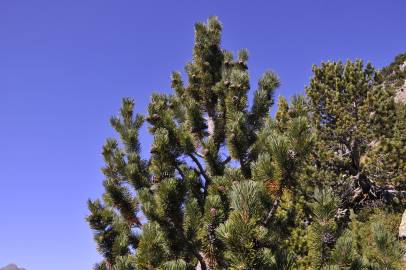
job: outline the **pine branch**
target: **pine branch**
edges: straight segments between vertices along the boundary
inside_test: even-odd
[[[222,162],[222,166],[226,165],[227,164],[232,160],[231,156],[229,156]]]
[[[203,257],[197,250],[193,250],[193,253],[194,255],[198,260],[200,264],[200,269],[203,270],[207,270],[207,267],[205,261]]]
[[[207,188],[210,183],[211,183],[211,179],[209,177],[206,173],[203,167],[197,158],[192,154],[188,154],[194,162],[198,167],[199,169],[199,173],[204,176],[205,182],[205,193],[207,192]]]
[[[263,223],[264,226],[267,226],[270,221],[273,217],[280,203],[280,202],[282,195],[282,188],[280,188],[277,193],[276,198],[272,206],[272,207],[268,213],[266,218]]]

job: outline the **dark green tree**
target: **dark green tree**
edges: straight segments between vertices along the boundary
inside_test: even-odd
[[[183,82],[181,74],[176,72],[172,74],[173,95],[153,93],[148,109],[148,114],[145,118],[149,124],[149,130],[154,139],[149,160],[143,160],[140,155],[139,130],[145,117],[134,113],[134,101],[125,98],[118,117],[112,117],[110,122],[119,135],[119,139],[108,139],[103,149],[103,154],[106,164],[102,171],[105,175],[103,200],[89,201],[90,214],[87,219],[94,232],[98,248],[105,259],[95,269],[285,269],[290,262],[282,244],[289,236],[296,222],[287,220],[296,216],[293,210],[299,173],[313,142],[305,114],[300,110],[303,99],[297,98],[288,118],[281,120],[270,120],[270,107],[274,104],[273,94],[280,82],[273,72],[265,72],[258,82],[258,87],[253,93],[252,106],[248,106],[248,93],[250,88],[247,50],[240,50],[236,59],[231,52],[221,49],[221,24],[214,16],[205,23],[195,24],[195,41],[192,60],[186,66],[187,84]],[[278,234],[282,223],[291,225],[285,231],[283,236]]]
[[[392,193],[388,192],[386,186],[394,184],[395,180],[391,175],[397,172],[386,170],[384,174],[377,175],[372,169],[376,164],[370,156],[377,156],[371,153],[376,149],[378,145],[387,145],[386,141],[392,141],[395,134],[396,111],[394,99],[394,89],[384,85],[381,73],[373,68],[371,64],[364,65],[362,61],[358,60],[354,62],[348,61],[345,64],[341,62],[332,62],[322,63],[320,67],[314,66],[312,70],[314,74],[306,91],[309,97],[312,123],[317,139],[317,146],[314,163],[317,167],[314,178],[324,183],[334,186],[335,190],[339,191],[344,200],[344,207],[357,207],[364,202],[368,202],[372,200],[383,200],[388,201],[393,199]],[[401,148],[392,144],[396,148],[395,152]]]

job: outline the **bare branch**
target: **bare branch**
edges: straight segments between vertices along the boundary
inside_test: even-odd
[[[223,166],[230,162],[232,158],[230,157],[232,156],[228,156],[222,163]]]
[[[203,167],[199,161],[193,154],[189,154],[189,155],[194,162],[197,166],[199,168],[199,172],[205,179],[205,184],[207,190],[207,186],[211,183],[211,180],[206,173]]]
[[[201,158],[204,158],[204,155],[198,152],[195,152],[196,155]]]

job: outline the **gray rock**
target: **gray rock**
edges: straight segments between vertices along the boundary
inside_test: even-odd
[[[395,102],[403,103],[406,104],[406,80],[404,80],[404,82],[403,86],[399,87],[396,92],[395,98]],[[400,69],[403,73],[405,71],[406,67],[406,60],[404,63],[400,65]]]
[[[399,238],[406,238],[406,210],[405,210],[402,216],[401,225],[400,223],[399,230]]]
[[[395,102],[403,103],[406,104],[406,79],[405,82],[403,86],[403,87],[398,88],[395,96]]]

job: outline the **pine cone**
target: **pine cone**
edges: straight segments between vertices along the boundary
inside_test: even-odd
[[[152,117],[153,120],[156,121],[160,119],[160,116],[157,114],[153,114]]]
[[[238,62],[240,66],[244,69],[247,69],[247,65],[245,61],[240,60],[239,62]]]
[[[191,133],[196,133],[200,132],[201,129],[199,127],[193,126],[191,129]]]
[[[323,232],[321,238],[323,243],[330,244],[334,243],[335,239],[335,237],[333,236],[334,235],[328,232]]]
[[[150,153],[154,154],[158,153],[158,150],[156,146],[152,146],[150,150]]]
[[[206,149],[203,149],[202,153],[205,157],[206,156],[209,154],[209,149],[205,148]]]
[[[276,195],[279,190],[280,186],[280,185],[277,181],[273,180],[268,180],[270,181],[266,181],[265,186],[269,193],[273,195]]]
[[[157,114],[153,114],[147,117],[147,121],[151,122],[156,121],[160,119],[160,116]]]
[[[218,191],[223,192],[227,191],[226,190],[226,188],[225,187],[221,185],[222,186],[219,186],[217,187]]]
[[[295,108],[291,108],[288,110],[288,114],[292,116],[296,115],[297,113],[297,109]]]

